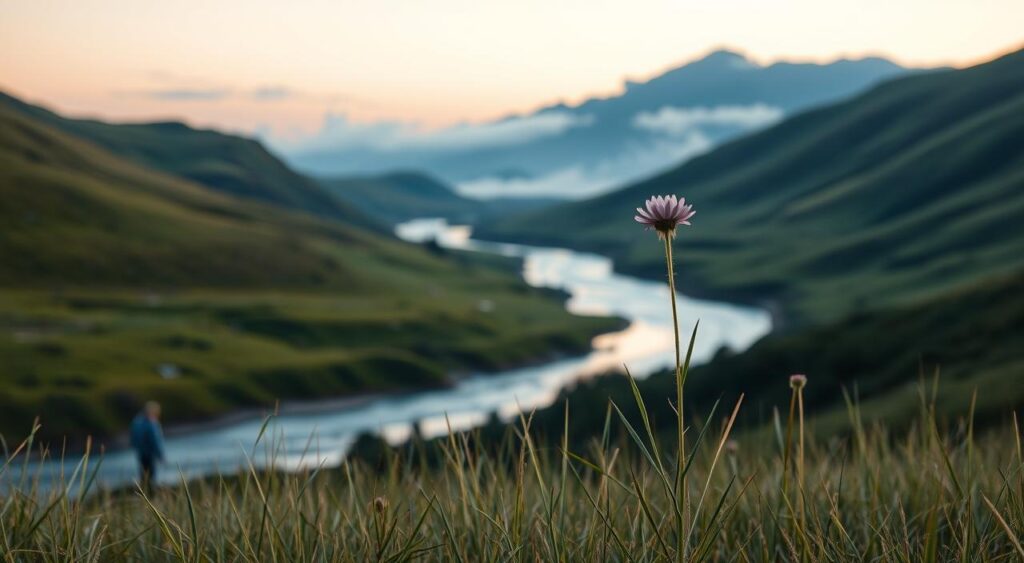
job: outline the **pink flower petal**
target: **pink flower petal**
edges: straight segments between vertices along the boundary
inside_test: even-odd
[[[690,225],[689,219],[695,214],[692,208],[692,204],[688,204],[685,197],[680,197],[673,194],[655,195],[646,200],[643,208],[636,208],[637,214],[633,219],[649,228],[654,228],[659,231],[659,236],[670,232],[674,233],[674,227],[678,225]]]

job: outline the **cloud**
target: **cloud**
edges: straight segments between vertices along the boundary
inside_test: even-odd
[[[455,187],[460,194],[470,197],[482,199],[497,197],[539,197],[562,196],[568,191],[581,194],[590,193],[600,188],[593,178],[589,178],[582,166],[571,166],[543,176],[526,178],[520,177],[513,178],[485,177],[458,183]]]
[[[251,98],[260,101],[275,101],[295,97],[299,94],[291,89],[281,86],[263,86],[255,89],[249,94]]]
[[[634,182],[653,173],[681,163],[710,149],[714,145],[710,139],[698,131],[693,131],[679,138],[655,140],[649,143],[637,144],[613,158],[603,160],[592,166],[572,165],[541,176],[529,178],[503,178],[491,176],[457,183],[455,187],[460,194],[483,199],[497,197],[567,197],[573,199],[591,197]]]
[[[230,90],[213,88],[214,89],[200,89],[175,88],[171,89],[164,89],[150,90],[135,92],[140,96],[158,100],[175,101],[212,101],[225,99],[231,94]]]
[[[328,113],[319,132],[311,136],[298,140],[292,148],[300,150],[317,150],[328,149],[341,151],[362,148],[378,148],[388,143],[390,139],[398,138],[413,126],[395,121],[381,121],[365,123],[352,122],[345,114],[338,114]]]
[[[632,140],[620,154],[588,165],[571,164],[550,173],[528,178],[505,178],[490,176],[457,183],[456,188],[464,195],[480,198],[490,198],[500,196],[554,196],[576,198],[590,197],[627,185],[684,162],[711,149],[721,137],[721,130],[716,134],[713,128],[727,128],[727,134],[766,126],[776,122],[784,116],[781,109],[762,104],[745,106],[729,106],[680,108],[667,106],[657,111],[638,113],[632,120],[633,127],[651,133],[645,138]]]
[[[736,106],[696,107],[682,108],[666,106],[655,112],[643,112],[636,115],[632,123],[635,128],[670,136],[680,136],[703,126],[727,126],[751,129],[766,126],[781,120],[783,113],[782,109],[764,104],[755,104],[747,106]]]
[[[510,118],[495,122],[480,124],[459,124],[435,131],[425,131],[413,123],[394,121],[383,121],[368,123],[351,122],[345,114],[328,114],[319,133],[288,148],[295,151],[310,150],[341,150],[364,149],[382,152],[418,151],[427,152],[450,152],[469,149],[500,147],[521,144],[562,133],[572,128],[589,126],[594,122],[593,116],[581,116],[562,111],[551,111],[529,116]]]
[[[465,148],[505,146],[526,143],[537,139],[560,134],[571,128],[588,126],[594,123],[594,117],[589,115],[580,116],[567,112],[553,111],[525,117],[517,117],[480,125],[462,124],[445,129],[427,137],[421,137],[414,140],[425,146],[435,147],[441,150],[455,150]]]
[[[557,107],[537,114],[480,124],[460,124],[437,130],[425,130],[414,123],[399,121],[353,122],[344,114],[326,114],[322,128],[313,136],[268,139],[277,150],[292,157],[295,165],[324,174],[375,172],[397,168],[425,169],[454,184],[460,193],[477,199],[504,196],[586,198],[637,181],[709,150],[714,144],[754,128],[765,126],[782,118],[783,110],[763,104],[685,108],[666,106],[654,111],[639,112],[627,119],[633,133],[616,130],[605,151],[593,151],[582,155],[577,151],[565,151],[565,160],[556,161],[562,134],[572,129],[593,127],[595,135],[609,133],[594,116]],[[474,161],[482,150],[488,149],[486,164]],[[530,144],[540,139],[552,139],[543,148]],[[522,175],[508,176],[506,170],[523,171]],[[545,158],[531,159],[529,155],[539,155]]]
[[[293,99],[301,99],[326,103],[334,103],[352,100],[347,96],[339,93],[315,94],[304,92],[280,85],[267,85],[250,88],[235,88],[224,85],[211,86],[192,84],[177,84],[150,89],[114,92],[116,96],[131,96],[163,101],[206,101],[251,100],[263,102],[274,102]]]

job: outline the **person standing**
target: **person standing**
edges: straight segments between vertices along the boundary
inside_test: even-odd
[[[145,405],[141,412],[135,416],[131,424],[131,444],[137,455],[140,471],[140,484],[144,487],[148,494],[152,494],[154,484],[156,480],[156,463],[164,460],[164,446],[161,426],[159,421],[161,410],[159,403],[150,400]]]

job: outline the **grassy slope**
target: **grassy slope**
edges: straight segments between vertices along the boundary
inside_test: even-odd
[[[966,70],[938,72],[894,80],[846,102],[800,114],[775,127],[731,143],[669,172],[599,198],[552,208],[485,226],[481,236],[561,244],[591,249],[612,255],[621,269],[653,277],[662,277],[661,246],[639,232],[630,212],[652,194],[681,193],[694,203],[699,214],[678,240],[682,285],[689,292],[751,301],[778,300],[796,322],[836,319],[856,310],[912,301],[995,274],[1010,272],[1024,264],[1024,230],[1019,228],[1024,202],[1024,52],[1018,52]]]
[[[295,172],[267,151],[258,141],[208,130],[193,129],[179,122],[137,123],[114,124],[93,120],[67,118],[41,107],[32,105],[0,92],[0,105],[37,121],[96,144],[119,156],[150,168],[188,179],[214,190],[342,220],[365,227],[378,227],[374,221],[345,203],[331,196],[314,181]]]
[[[512,272],[498,270],[469,257],[437,255],[357,228],[232,197],[132,164],[102,149],[0,107],[0,294],[0,351],[4,392],[0,398],[0,431],[10,439],[25,432],[33,415],[44,414],[44,435],[104,433],[119,428],[143,399],[154,397],[166,402],[171,421],[211,415],[238,405],[269,404],[276,397],[309,397],[444,384],[447,370],[505,365],[587,345],[589,335],[614,325],[609,320],[569,317],[558,303],[525,286]],[[155,375],[155,366],[164,361],[180,366],[182,377],[168,382]],[[479,311],[482,298],[497,304],[491,314]]]
[[[745,396],[741,420],[746,431],[770,424],[773,408],[785,409],[789,399],[788,374],[808,373],[805,401],[809,411],[815,412],[821,436],[837,435],[850,430],[842,390],[858,396],[865,421],[883,421],[893,432],[907,427],[916,415],[918,375],[923,373],[929,384],[937,369],[941,372],[936,408],[941,417],[955,417],[969,411],[973,393],[977,392],[976,420],[986,426],[1005,418],[1008,412],[1024,407],[1024,361],[1019,354],[1024,347],[1024,301],[1018,297],[1024,282],[1024,271],[912,306],[863,314],[799,332],[770,334],[742,354],[722,353],[709,363],[693,368],[687,378],[686,401],[691,414],[705,417],[716,399],[731,406],[742,392]],[[586,382],[566,394],[570,412],[570,441],[585,445],[603,426],[605,405],[611,398],[630,418],[636,415],[633,396],[625,377],[611,376]],[[666,398],[675,397],[675,377],[664,371],[638,383],[656,428],[666,435],[674,432],[674,412]],[[537,413],[531,426],[546,436],[557,436],[564,425],[562,402]],[[967,316],[973,320],[969,323],[958,322]]]
[[[370,216],[394,223],[425,217],[442,217],[458,223],[475,223],[506,213],[533,210],[554,204],[559,200],[538,198],[503,198],[495,200],[479,200],[464,197],[458,194],[449,186],[427,175],[413,172],[403,172],[377,176],[342,178],[325,178],[320,181],[326,190]]]

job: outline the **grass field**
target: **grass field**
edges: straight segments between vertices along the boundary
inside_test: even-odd
[[[0,292],[0,327],[11,336],[0,340],[5,391],[0,398],[0,434],[10,442],[27,435],[32,418],[41,415],[40,439],[67,438],[79,446],[87,435],[105,438],[120,432],[145,400],[161,400],[170,423],[201,420],[245,406],[271,407],[277,399],[319,399],[363,393],[419,389],[448,385],[452,374],[474,370],[488,371],[549,358],[560,353],[581,353],[589,349],[591,336],[619,327],[617,319],[575,317],[565,314],[559,302],[524,287],[474,287],[452,283],[436,294],[348,295],[325,293],[190,291],[168,294],[97,290],[46,292],[22,290]],[[173,371],[173,380],[159,376],[160,366]]]
[[[88,458],[66,479],[68,490],[88,493],[84,500],[72,500],[61,490],[44,491],[34,488],[31,475],[22,476],[17,455],[0,469],[0,549],[6,561],[293,561],[927,561],[1019,561],[1024,555],[1024,456],[1016,417],[984,433],[975,433],[970,410],[954,418],[937,417],[931,387],[922,386],[913,423],[906,432],[891,433],[881,422],[870,422],[853,403],[848,411],[850,432],[817,439],[812,418],[804,425],[799,399],[786,408],[769,440],[761,433],[731,436],[732,422],[742,404],[724,406],[687,430],[685,463],[676,464],[676,441],[655,440],[641,417],[623,418],[609,407],[603,432],[582,448],[566,448],[557,435],[546,441],[531,438],[529,417],[497,443],[484,441],[477,433],[459,434],[441,442],[432,465],[423,446],[411,445],[370,463],[353,461],[336,468],[290,473],[253,471],[193,482],[145,496],[142,492],[90,490],[90,474],[103,459]],[[272,460],[275,439],[271,430],[261,437]]]

